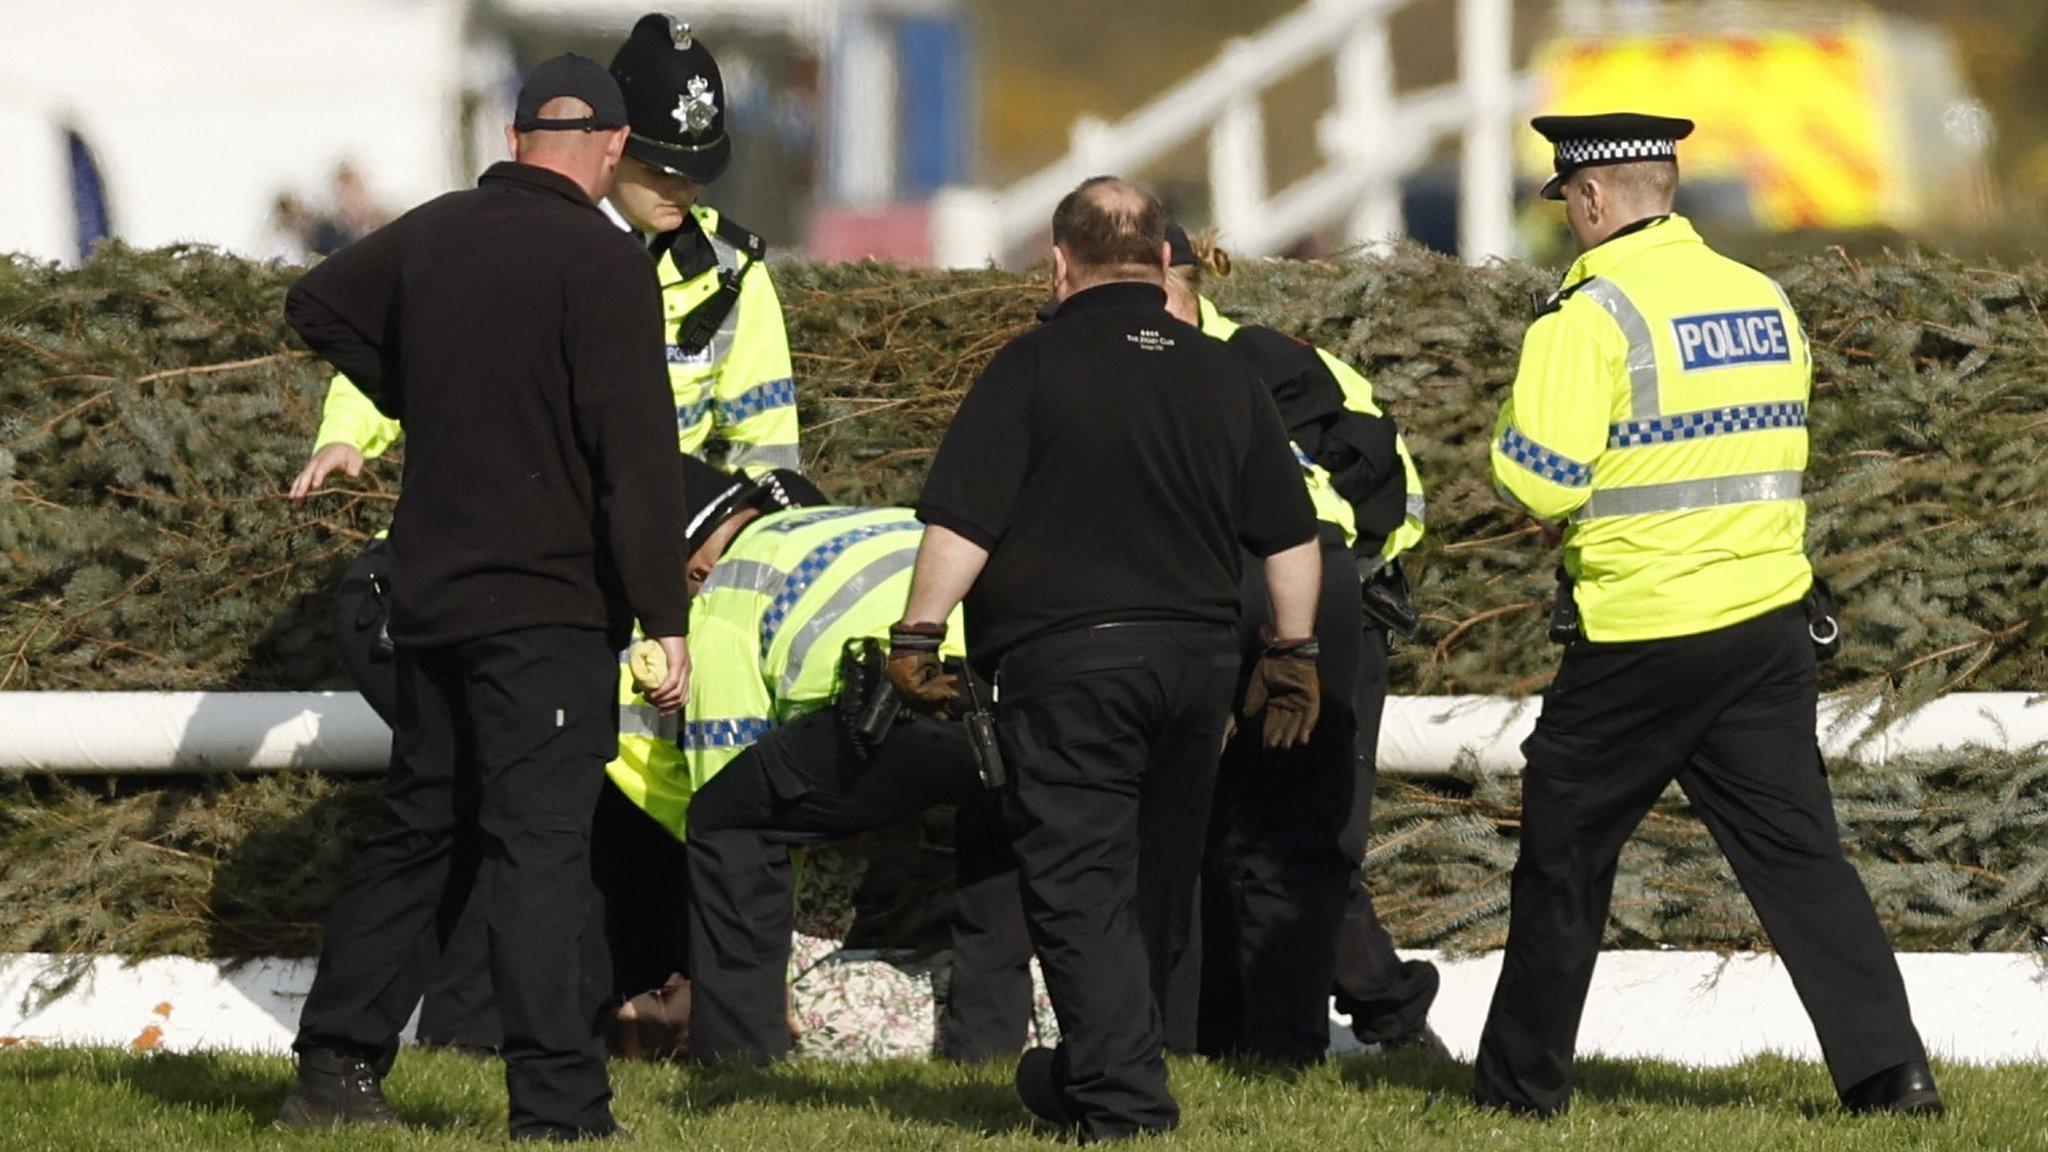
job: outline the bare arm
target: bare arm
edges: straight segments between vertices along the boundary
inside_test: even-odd
[[[935,525],[927,525],[920,545],[904,616],[905,621],[916,623],[943,623],[964,599],[988,562],[990,552],[951,529]]]
[[[1276,639],[1299,639],[1313,636],[1323,570],[1319,542],[1312,539],[1264,558],[1263,565],[1272,605]]]

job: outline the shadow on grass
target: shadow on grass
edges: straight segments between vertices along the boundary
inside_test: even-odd
[[[733,1065],[698,1067],[690,1087],[671,1101],[684,1114],[702,1115],[749,1103],[816,1108],[844,1108],[860,1111],[879,1111],[898,1121],[966,1132],[985,1137],[1046,1131],[1024,1110],[1006,1076],[1000,1084],[963,1077],[946,1083],[932,1083],[930,1063],[867,1065],[857,1082],[847,1083],[840,1074],[795,1063],[756,1068]]]
[[[1759,1095],[1755,1078],[1713,1075],[1699,1069],[1598,1058],[1576,1060],[1572,1098],[1578,1101],[1669,1106],[1690,1109],[1752,1109],[1776,1096],[1783,1105],[1808,1117],[1831,1114],[1837,1109],[1824,1075],[1815,1077],[1813,1099],[1807,1099],[1807,1084],[1786,1085],[1787,1092]],[[1420,1091],[1435,1101],[1470,1102],[1474,1071],[1472,1063],[1448,1060],[1419,1053],[1397,1053],[1392,1055],[1351,1057],[1340,1062],[1340,1077],[1358,1089],[1401,1088]]]
[[[274,1120],[291,1086],[290,1075],[270,1072],[252,1065],[246,1058],[212,1053],[156,1053],[91,1067],[70,1069],[71,1075],[97,1075],[110,1085],[125,1085],[166,1105],[200,1113],[240,1113],[256,1128],[268,1127]],[[440,1106],[419,1107],[413,1100],[394,1100],[393,1107],[407,1124],[429,1129],[473,1128],[479,1118]]]

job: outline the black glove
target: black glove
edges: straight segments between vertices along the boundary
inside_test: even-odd
[[[1319,643],[1312,637],[1290,640],[1270,640],[1252,674],[1241,713],[1248,722],[1264,713],[1264,743],[1267,748],[1289,748],[1307,743],[1320,713],[1320,688],[1317,666]]]
[[[961,701],[959,678],[945,670],[939,651],[947,633],[944,623],[904,622],[893,625],[890,631],[890,651],[886,666],[888,676],[905,706],[918,713],[948,720],[959,708]]]

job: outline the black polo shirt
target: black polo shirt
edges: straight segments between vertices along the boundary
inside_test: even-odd
[[[1262,558],[1315,538],[1316,517],[1270,392],[1236,352],[1167,314],[1163,288],[1119,281],[1070,296],[1043,325],[998,352],[965,399],[937,454],[916,512],[925,523],[950,529],[990,551],[990,560],[965,601],[969,648],[985,669],[1019,641],[1056,631],[1114,622],[1236,622],[1241,547]]]

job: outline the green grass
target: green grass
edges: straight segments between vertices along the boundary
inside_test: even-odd
[[[1941,1122],[1846,1116],[1836,1111],[1825,1074],[1817,1065],[1765,1058],[1734,1069],[1693,1070],[1662,1064],[1592,1061],[1583,1064],[1574,1112],[1548,1124],[1504,1117],[1463,1102],[1470,1067],[1407,1056],[1348,1060],[1299,1074],[1197,1061],[1176,1062],[1172,1076],[1186,1116],[1181,1131],[1146,1148],[1203,1150],[1244,1149],[1645,1150],[2048,1149],[2048,1064],[1996,1069],[1948,1067],[1939,1070],[1952,1113]],[[291,1079],[287,1059],[241,1055],[130,1055],[116,1050],[16,1050],[0,1052],[0,1150],[460,1149],[504,1144],[501,1067],[457,1054],[406,1052],[387,1085],[393,1104],[413,1127],[399,1132],[280,1133],[268,1127]],[[961,1067],[921,1063],[850,1065],[802,1062],[760,1071],[629,1065],[616,1067],[617,1112],[642,1148],[821,1150],[1053,1147],[1010,1093],[1008,1067]]]

